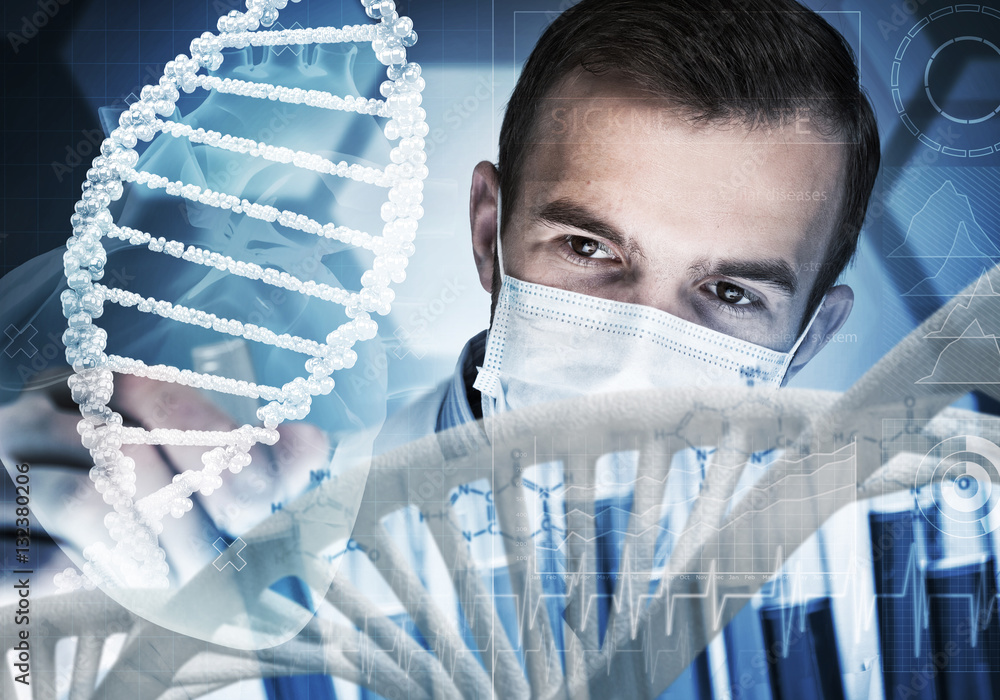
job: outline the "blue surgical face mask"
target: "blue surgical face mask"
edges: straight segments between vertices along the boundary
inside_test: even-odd
[[[608,300],[518,280],[504,273],[499,234],[497,240],[501,286],[486,346],[484,362],[474,385],[482,394],[484,416],[539,403],[598,393],[689,386],[751,386],[775,389],[782,384],[793,357],[822,307],[821,302],[806,328],[788,352],[775,351],[690,322],[652,307]]]

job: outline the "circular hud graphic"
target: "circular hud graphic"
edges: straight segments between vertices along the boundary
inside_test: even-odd
[[[998,487],[1000,471],[1000,447],[986,439],[973,436],[956,436],[941,441],[924,456],[917,474],[931,474],[930,482],[941,486],[931,490],[932,499],[920,502],[920,510],[930,523],[951,535],[962,537],[978,537],[996,528],[1000,523],[1000,491]]]
[[[899,117],[911,134],[927,147],[942,154],[960,158],[975,158],[1000,153],[1000,14],[1000,10],[980,5],[961,4],[942,8],[921,19],[902,39],[895,54],[891,74],[892,95]]]

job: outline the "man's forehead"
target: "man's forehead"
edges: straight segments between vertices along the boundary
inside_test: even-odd
[[[769,198],[789,204],[799,201],[789,187],[823,193],[822,202],[839,202],[845,183],[847,149],[844,144],[823,135],[813,123],[810,112],[785,115],[790,121],[779,124],[760,124],[752,127],[742,123],[698,120],[674,101],[641,88],[615,72],[598,75],[579,69],[569,74],[543,100],[522,172],[523,183],[603,182],[614,188],[628,180],[630,190],[638,187],[658,203],[700,207],[708,217],[713,213],[704,209],[704,198],[743,210],[767,208]],[[807,212],[784,212],[777,212],[794,217]]]
[[[521,174],[529,199],[570,196],[582,197],[585,202],[595,196],[618,194],[623,206],[640,206],[644,213],[653,214],[657,208],[667,207],[673,216],[688,212],[706,221],[730,212],[780,219],[792,224],[820,206],[829,213],[828,206],[841,201],[845,184],[846,150],[842,145],[823,142],[793,143],[783,134],[772,137],[705,125],[698,127],[660,122],[663,131],[645,138],[629,138],[621,132],[616,140],[595,138],[595,130],[584,128],[586,138],[560,137],[558,130],[529,150]]]
[[[834,144],[838,139],[826,136],[821,118],[805,106],[784,109],[762,108],[757,115],[727,119],[702,117],[696,109],[670,97],[655,93],[638,85],[626,76],[614,71],[598,75],[578,68],[566,76],[540,100],[535,126],[530,141],[535,144],[571,142],[597,144],[648,142],[684,144],[709,138],[714,143],[772,143],[778,138],[788,144]]]

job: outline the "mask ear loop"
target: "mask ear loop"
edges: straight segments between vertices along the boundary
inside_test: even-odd
[[[501,282],[506,275],[504,271],[501,240],[502,236],[502,219],[501,214],[502,210],[501,203],[501,193],[498,187],[497,194],[497,206],[496,229],[496,239],[497,257]]]
[[[483,417],[488,418],[506,409],[502,387],[499,375],[495,371],[486,370],[482,367],[477,367],[477,376],[472,387],[481,392]],[[496,248],[498,267],[501,284],[506,276],[503,266],[501,235],[501,194],[498,187],[497,194],[496,239]],[[487,334],[487,348],[489,348],[491,336],[495,328],[491,327]]]
[[[803,342],[807,338],[814,323],[825,303],[826,296],[824,295],[813,314],[804,330],[797,339],[793,346],[786,354],[787,355],[782,372],[782,377],[781,384],[783,385],[786,378],[787,372],[790,367],[796,353]]]

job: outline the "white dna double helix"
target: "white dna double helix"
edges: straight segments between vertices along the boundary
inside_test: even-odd
[[[974,319],[958,297],[913,332],[845,394],[788,390],[766,400],[749,392],[680,391],[597,397],[525,410],[423,438],[346,474],[357,485],[373,484],[346,527],[339,521],[346,479],[323,483],[246,532],[246,569],[206,567],[163,606],[133,605],[167,582],[168,568],[157,538],[166,514],[182,516],[192,507],[192,495],[219,489],[223,472],[245,468],[253,444],[275,442],[279,423],[304,417],[333,386],[333,373],[356,362],[355,344],[378,331],[371,314],[387,312],[413,246],[425,176],[420,72],[404,51],[415,39],[409,19],[397,17],[392,1],[363,0],[374,26],[259,31],[275,22],[283,0],[249,1],[247,13],[233,12],[166,68],[164,78],[127,111],[90,170],[66,256],[67,357],[76,371],[71,388],[83,414],[81,437],[95,459],[91,479],[113,510],[105,521],[114,545],[89,548],[83,574],[65,572],[63,583],[139,591],[133,598],[85,590],[33,602],[38,618],[49,625],[38,646],[36,694],[57,676],[54,649],[57,640],[76,637],[71,697],[136,697],[133,677],[141,676],[149,697],[198,696],[250,677],[327,672],[389,697],[658,697],[816,528],[848,501],[924,486],[936,478],[904,444],[882,444],[884,420],[938,421],[940,435],[974,434],[980,416],[947,409],[954,400],[974,388],[1000,399],[1000,385],[975,386],[974,382],[922,383],[939,361],[939,348],[925,341],[953,312],[964,327]],[[374,260],[358,293],[114,222],[108,206],[125,192],[123,183],[224,213],[233,213],[369,252]],[[386,191],[381,236],[141,169],[137,144],[154,140],[198,145]],[[107,254],[103,239],[146,250],[190,267],[204,267],[343,308],[348,319],[321,342],[100,283]],[[462,536],[452,490],[485,479],[496,494],[496,519],[506,533],[526,533],[532,524],[523,475],[532,465],[554,462],[576,477],[565,541],[569,575],[563,660],[551,633],[534,540],[507,536],[496,555],[510,571],[513,594],[497,596]],[[385,119],[384,135],[396,143],[385,169],[334,161],[317,153],[269,144],[171,118],[182,91],[226,95]],[[94,324],[110,302],[161,319],[306,355],[305,374],[277,387],[106,353],[108,333]],[[216,76],[225,48],[368,41],[389,72],[380,100]],[[115,371],[266,402],[258,414],[263,425],[222,432],[132,428],[110,406]],[[286,566],[276,542],[296,542],[303,561],[349,535],[379,557],[373,563],[431,647],[425,650],[341,572],[325,580],[303,565],[300,576],[341,618],[311,612],[270,589]],[[621,571],[603,641],[598,640],[593,572],[597,459],[619,450],[626,437],[638,457]],[[683,428],[717,450],[689,524],[664,564],[652,566],[665,481],[676,446],[662,438]],[[471,647],[446,600],[427,591],[418,572],[382,524],[383,517],[415,507],[422,513],[451,579],[450,588],[476,635]],[[121,448],[130,444],[205,447],[203,468],[180,473],[170,485],[136,501],[135,466]],[[779,435],[787,437],[787,452],[755,487],[754,497],[733,503],[734,488],[750,454]],[[98,678],[112,630],[130,634],[110,672]],[[505,631],[497,604],[517,598],[515,641]],[[959,359],[962,365],[983,364],[991,358],[977,344]],[[167,673],[145,662],[155,652],[175,664]],[[992,299],[981,320],[997,323],[1000,307]],[[13,689],[5,664],[0,687]],[[243,650],[266,650],[256,660]]]
[[[167,588],[169,567],[158,541],[167,514],[179,518],[192,509],[192,494],[209,495],[222,486],[224,471],[238,473],[250,463],[253,445],[276,443],[281,422],[306,418],[315,397],[331,394],[335,371],[352,368],[358,357],[352,346],[375,337],[379,326],[371,315],[388,313],[394,294],[389,285],[402,282],[421,216],[423,181],[428,176],[423,137],[429,133],[420,99],[424,84],[419,65],[406,61],[406,49],[417,42],[411,19],[399,16],[392,0],[361,0],[366,12],[377,23],[342,27],[271,29],[288,0],[247,0],[246,12],[233,11],[218,20],[218,35],[207,32],[191,42],[190,52],[167,63],[158,84],[144,87],[140,99],[125,111],[88,172],[63,261],[69,289],[60,296],[68,327],[63,337],[67,359],[76,373],[68,380],[83,417],[77,430],[94,460],[89,478],[112,510],[103,520],[114,546],[99,542],[85,548],[84,577],[71,568],[56,578],[61,587]],[[234,214],[367,252],[373,261],[360,279],[360,290],[354,291],[116,223],[109,206],[126,192],[127,187],[168,196],[205,211]],[[347,319],[320,340],[272,331],[265,324],[225,317],[166,299],[150,297],[102,282],[108,257],[106,239],[259,283],[341,307]],[[282,164],[311,175],[358,183],[381,190],[381,235],[318,219],[261,201],[142,169],[137,144],[154,141],[186,141],[266,163]],[[320,154],[271,144],[175,119],[181,94],[198,92],[313,108],[384,121],[383,135],[393,143],[388,164],[380,168],[330,159]],[[276,386],[106,353],[110,333],[127,334],[128,328],[102,328],[97,322],[109,304],[136,310],[163,323],[176,322],[304,355],[304,366],[292,380]],[[370,44],[379,62],[388,68],[379,99],[214,75],[223,63],[223,52],[261,46],[270,51],[317,44]],[[115,372],[266,402],[256,413],[261,425],[245,424],[227,432],[125,426],[121,415],[108,406],[115,387]],[[166,486],[136,499],[136,463],[121,450],[126,445],[206,447],[200,469],[183,470]]]

